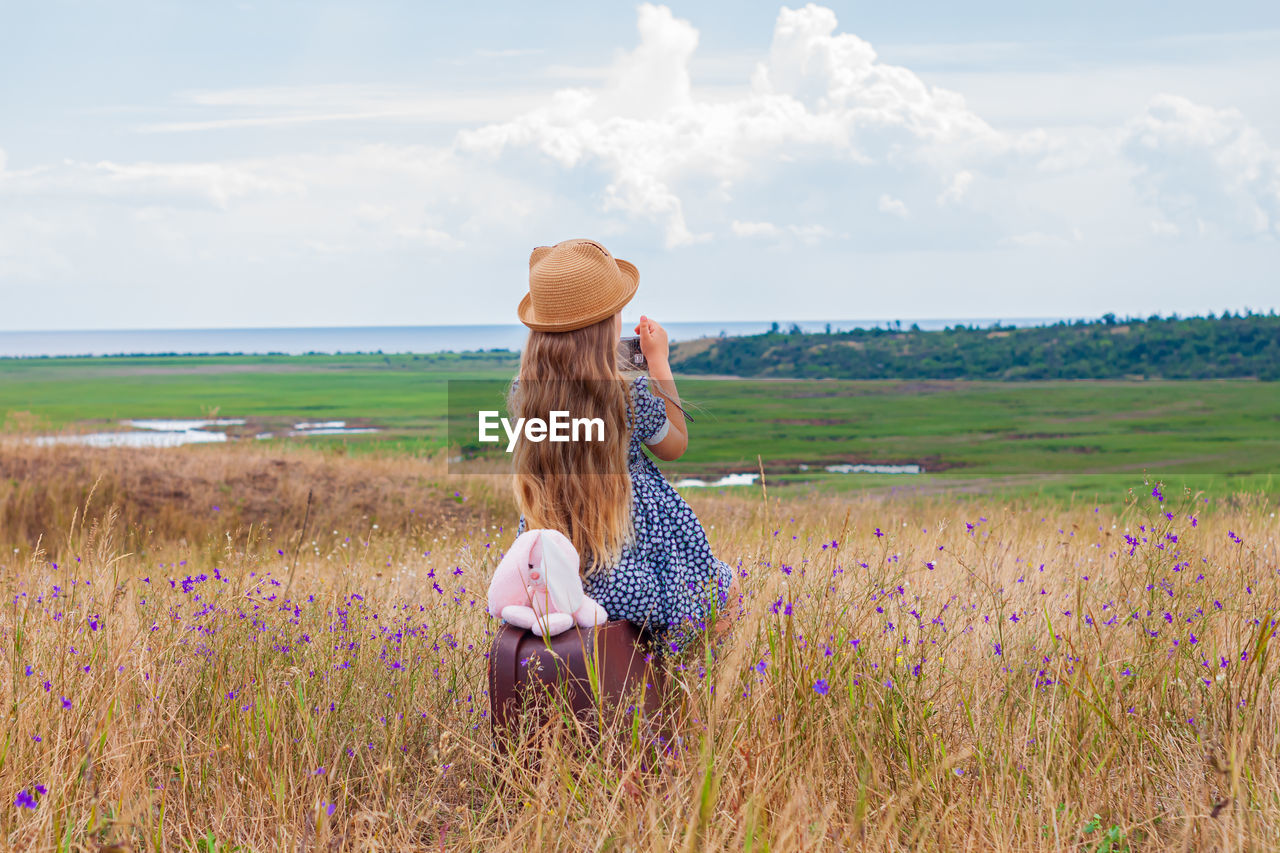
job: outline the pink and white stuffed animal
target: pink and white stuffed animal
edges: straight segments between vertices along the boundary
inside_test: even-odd
[[[538,636],[554,636],[567,630],[575,624],[588,627],[604,623],[608,617],[604,609],[584,593],[579,572],[579,555],[570,540],[558,531],[547,529],[527,531],[517,538],[496,569],[488,590],[489,613],[519,627],[528,628]]]

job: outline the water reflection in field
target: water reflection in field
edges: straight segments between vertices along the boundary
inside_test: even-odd
[[[294,436],[341,435],[377,433],[379,429],[371,427],[348,427],[345,421],[328,421],[324,422],[306,422],[294,424],[294,430],[288,434]]]
[[[846,463],[816,466],[801,463],[797,467],[800,472],[812,471],[817,467],[826,472],[840,474],[868,473],[873,474],[903,474],[910,475],[923,473],[923,467],[918,464],[880,464]],[[685,478],[675,481],[674,485],[679,488],[746,486],[755,485],[760,474],[752,472],[738,472],[728,474],[716,480],[712,481],[696,478]]]
[[[824,466],[824,470],[831,473],[839,473],[843,474],[858,473],[889,474],[918,474],[923,473],[923,467],[917,464],[890,465],[886,464],[836,464]]]
[[[702,487],[751,486],[760,478],[758,473],[742,473],[732,473],[712,482],[695,478],[686,478],[679,480],[674,483],[677,488]]]
[[[229,436],[223,427],[244,427],[248,422],[244,419],[131,419],[120,421],[121,430],[39,436],[32,441],[39,445],[57,445],[64,444],[95,447],[173,447],[192,444],[228,442]],[[381,431],[374,427],[348,427],[344,420],[312,423],[295,423],[292,430],[284,430],[279,435],[291,437],[330,436],[375,433]],[[276,437],[276,433],[262,431],[253,434],[253,438],[261,440]]]
[[[219,420],[124,420],[121,425],[131,428],[120,431],[42,436],[35,439],[35,443],[41,445],[67,444],[97,447],[172,447],[190,444],[224,442],[228,440],[226,432],[206,429],[213,426],[238,426],[246,424],[243,419],[223,419]]]

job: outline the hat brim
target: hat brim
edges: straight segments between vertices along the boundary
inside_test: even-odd
[[[587,327],[603,320],[615,314],[631,301],[638,288],[639,271],[631,262],[619,259],[614,260],[627,283],[623,292],[608,304],[574,319],[557,323],[540,322],[533,315],[532,294],[526,293],[519,303],[517,310],[520,321],[532,330],[544,332],[567,332]]]

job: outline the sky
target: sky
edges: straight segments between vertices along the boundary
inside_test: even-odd
[[[1276,2],[893,2],[785,6],[752,2],[627,3],[201,2],[35,0],[5,4],[0,25],[0,330],[514,323],[532,247],[588,236],[640,267],[641,287],[627,314],[673,321],[1139,316],[1280,309],[1280,11]]]

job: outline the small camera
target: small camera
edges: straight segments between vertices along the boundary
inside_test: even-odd
[[[618,347],[618,353],[621,363],[630,369],[647,370],[647,362],[640,345],[640,340],[638,336],[625,336],[620,339]]]

